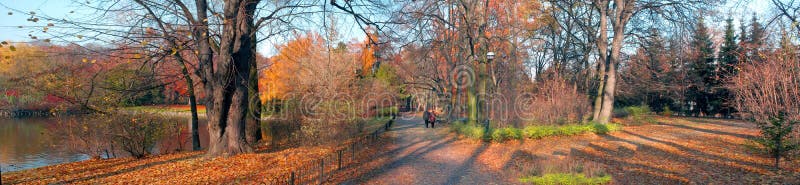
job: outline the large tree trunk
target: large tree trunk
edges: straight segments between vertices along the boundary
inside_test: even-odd
[[[606,77],[606,68],[608,61],[608,43],[607,26],[608,22],[607,17],[607,12],[609,1],[607,0],[597,0],[594,2],[596,7],[599,12],[600,20],[600,25],[598,30],[599,34],[598,38],[596,41],[599,55],[597,72],[598,86],[597,92],[594,103],[593,111],[593,115],[592,119],[596,122],[600,122],[600,113],[602,108],[604,89]]]
[[[248,85],[248,89],[250,97],[249,101],[248,112],[246,122],[246,138],[249,144],[255,144],[262,140],[261,121],[261,112],[262,104],[259,93],[257,61],[255,56],[256,52],[255,42],[252,42],[251,50],[252,56],[251,56]],[[256,40],[254,33],[250,36],[254,40]]]
[[[208,157],[235,155],[241,153],[251,152],[252,148],[247,143],[245,136],[245,127],[249,98],[249,91],[248,87],[252,57],[255,56],[251,48],[253,40],[250,34],[255,30],[253,17],[258,0],[226,0],[224,7],[224,24],[218,54],[214,61],[213,79],[207,79],[214,85],[211,91],[213,101],[212,106],[207,112],[209,123],[209,149],[207,153]]]
[[[613,19],[613,25],[614,37],[612,41],[611,55],[609,63],[607,65],[606,82],[604,87],[601,111],[599,116],[600,120],[598,122],[604,124],[610,122],[612,116],[616,83],[616,66],[620,60],[620,54],[622,45],[625,38],[625,27],[633,13],[633,9],[635,0],[615,0],[615,13]]]

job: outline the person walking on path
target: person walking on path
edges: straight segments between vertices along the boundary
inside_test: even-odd
[[[431,128],[435,128],[435,120],[436,122],[435,114],[433,111],[433,109],[429,109],[423,113],[423,119],[425,123],[425,127],[428,128],[429,123],[431,127]]]

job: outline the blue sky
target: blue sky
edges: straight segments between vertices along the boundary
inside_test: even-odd
[[[79,20],[85,17],[91,17],[91,15],[87,15],[95,12],[75,2],[83,2],[85,1],[65,0],[0,0],[0,40],[4,41],[23,42],[27,42],[34,41],[27,35],[32,34],[40,39],[48,38],[48,34],[41,32],[44,26],[46,26],[49,22],[42,20],[35,23],[27,20],[29,17],[28,12],[34,12],[38,16],[43,16],[59,18],[64,18],[70,20]],[[345,17],[338,19],[337,31],[341,38],[337,41],[347,42],[356,40],[360,41],[364,39],[365,35],[349,17]],[[270,56],[276,54],[275,46],[291,39],[286,37],[293,34],[286,34],[286,36],[278,36],[259,44],[259,52],[265,55]],[[299,25],[303,31],[310,31],[323,32],[322,25],[324,21],[329,21],[320,14],[307,19],[314,21],[313,23],[306,23]],[[58,24],[56,27],[51,28],[51,33],[58,28]],[[53,39],[53,43],[59,43],[57,39]]]
[[[39,15],[71,19],[72,18],[81,18],[81,13],[86,13],[92,11],[80,11],[84,8],[70,0],[0,0],[0,40],[7,41],[23,42],[32,41],[28,34],[32,33],[41,39],[47,37],[40,32],[43,26],[47,25],[47,21],[41,21],[34,23],[26,20],[30,17],[22,13],[32,11]],[[737,19],[734,23],[738,25],[738,18],[744,14],[748,20],[753,11],[763,18],[768,10],[769,2],[761,0],[751,0],[745,1],[740,5],[732,4],[720,8],[720,12],[731,12],[733,18]],[[340,35],[345,38],[340,40],[345,42],[355,40],[360,40],[364,38],[364,33],[353,24],[349,17],[342,20],[336,21],[340,23],[337,27]],[[259,52],[268,56],[275,54],[274,45],[287,41],[292,38],[275,38],[259,45]],[[310,23],[306,31],[318,31],[312,27],[321,27],[321,23]],[[717,28],[722,28],[723,20],[715,20],[719,25],[715,24],[710,26]],[[16,9],[22,12],[16,12],[8,8]],[[321,21],[324,19],[323,18],[311,18]],[[22,25],[24,29],[17,28]],[[7,15],[10,11],[13,15]],[[717,17],[728,17],[726,15]]]

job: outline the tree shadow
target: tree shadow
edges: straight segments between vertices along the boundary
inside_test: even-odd
[[[613,170],[617,170],[628,179],[643,180],[651,180],[659,184],[686,184],[685,180],[679,178],[685,178],[694,183],[706,184],[711,183],[718,183],[726,181],[730,183],[737,182],[741,182],[745,176],[734,176],[730,180],[732,174],[746,174],[758,176],[760,174],[741,167],[739,166],[748,166],[758,168],[762,168],[766,167],[765,165],[751,162],[736,160],[720,156],[707,154],[697,150],[682,146],[669,142],[663,141],[624,131],[622,131],[648,141],[665,144],[671,146],[688,153],[693,156],[687,156],[674,153],[652,146],[646,144],[609,135],[600,136],[609,141],[614,141],[627,143],[636,146],[638,150],[623,149],[614,150],[590,143],[587,147],[600,152],[596,154],[572,147],[571,154],[578,157],[612,166],[618,166],[622,168],[610,168]],[[636,155],[647,155],[654,158],[667,160],[676,163],[672,166],[684,166],[686,172],[680,172],[670,171],[670,165],[666,165],[662,164],[657,161],[642,161],[653,165],[648,165],[633,163],[630,160],[636,160]],[[717,161],[707,161],[711,159],[720,159]],[[731,160],[734,164],[724,163]]]
[[[621,132],[649,141],[664,144],[678,149],[689,153],[693,155],[708,159],[721,159],[721,160],[734,162],[739,165],[748,166],[765,169],[769,169],[771,167],[768,165],[762,164],[734,159],[712,154],[710,154],[678,144],[673,142],[661,140],[649,137],[623,130]]]
[[[53,184],[71,184],[86,180],[99,178],[103,178],[139,170],[153,166],[181,161],[200,157],[202,154],[193,155],[167,160],[152,162],[132,167],[127,168],[122,170],[103,173],[86,177],[83,177],[75,179],[68,179],[70,180],[65,179]]]
[[[77,175],[83,173],[87,173],[93,171],[101,171],[115,166],[122,165],[127,163],[134,162],[133,161],[129,159],[125,159],[119,158],[121,159],[113,159],[119,161],[112,161],[114,162],[106,161],[102,163],[104,164],[100,164],[90,167],[82,168],[71,170],[67,173],[59,173],[58,176],[70,176]],[[21,181],[15,182],[13,183],[17,183],[21,184],[45,179],[54,176],[54,174],[50,174],[46,175],[40,175],[35,178],[26,179]],[[54,172],[59,170],[55,170],[51,172]]]
[[[461,179],[463,177],[467,175],[467,170],[473,168],[474,164],[476,161],[478,156],[484,152],[485,152],[488,147],[489,144],[483,142],[480,147],[475,150],[466,161],[461,164],[453,173],[451,173],[447,180],[444,184],[462,184]]]
[[[364,167],[359,165],[352,165],[345,168],[349,169],[368,170],[368,172],[356,175],[355,177],[351,177],[344,182],[338,184],[360,184],[365,182],[359,182],[380,176],[392,171],[392,169],[396,169],[401,167],[410,162],[420,158],[425,155],[448,146],[458,140],[456,137],[450,137],[447,139],[436,141],[429,139],[418,140],[414,142],[400,146],[391,150],[376,154],[376,156],[384,156],[389,157],[389,161],[379,165],[379,166],[368,169],[364,169]],[[423,146],[415,147],[414,146],[427,141],[433,141]],[[406,151],[407,154],[397,157],[400,153]],[[415,148],[410,151],[407,151],[413,147]],[[470,166],[466,166],[465,170]],[[368,160],[363,163],[369,162]],[[373,158],[374,161],[377,158]]]
[[[716,130],[707,129],[694,127],[680,124],[675,124],[662,122],[661,125],[676,127],[678,128],[691,130],[708,133],[710,134],[721,135],[725,135],[739,138],[744,139],[750,139],[755,138],[755,136],[744,134],[734,133]]]
[[[752,124],[742,123],[730,123],[733,121],[742,121],[740,120],[721,119],[717,118],[703,118],[688,117],[684,118],[684,119],[692,122],[710,124],[726,127],[733,127],[749,129],[753,129],[757,128],[756,126]]]

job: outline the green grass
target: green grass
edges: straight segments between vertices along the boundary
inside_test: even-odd
[[[477,139],[486,139],[488,138],[484,138],[485,132],[485,131],[484,127],[477,125],[473,123],[464,122],[458,121],[460,122],[454,122],[454,123],[451,128],[455,132],[470,138]]]
[[[485,135],[485,130],[482,126],[474,124],[462,122],[455,122],[452,126],[453,131],[464,136],[475,139],[482,139],[498,141],[502,141],[518,139],[537,139],[554,136],[566,136],[577,135],[587,133],[605,134],[609,132],[618,130],[622,127],[617,124],[600,124],[596,123],[582,124],[564,125],[558,126],[544,125],[528,126],[521,129],[519,128],[508,127],[504,128],[496,128],[491,130],[489,135]]]
[[[658,121],[653,117],[654,114],[651,110],[649,106],[645,105],[640,106],[632,106],[616,109],[614,111],[614,117],[626,119],[623,122],[627,125],[641,125],[655,123]],[[667,113],[669,114],[673,113],[670,110],[666,109],[666,111],[670,111]]]
[[[191,111],[189,106],[183,105],[167,105],[163,106],[159,105],[154,105],[156,106],[143,106],[125,107],[121,109],[131,111],[136,111],[152,113],[176,112],[189,112]],[[204,106],[198,105],[198,114],[202,114],[206,113],[206,110]]]
[[[613,178],[609,175],[604,175],[597,177],[587,177],[581,173],[553,173],[540,176],[530,176],[519,179],[522,183],[526,183],[538,185],[597,185],[608,184]]]
[[[379,117],[391,116],[394,113],[398,113],[399,111],[398,107],[396,106],[390,106],[392,107],[388,107],[378,108],[376,111],[376,116]]]

